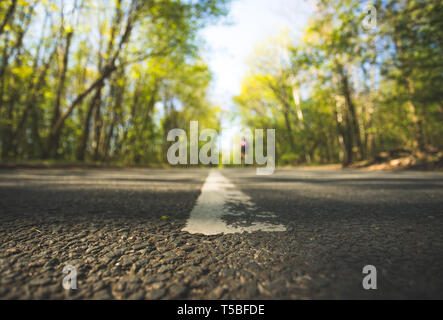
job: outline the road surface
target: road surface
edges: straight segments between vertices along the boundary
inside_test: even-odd
[[[389,172],[302,170],[278,170],[272,176],[256,176],[254,169],[182,169],[160,170],[136,169],[114,170],[0,170],[0,299],[360,299],[443,298],[443,174],[432,172]],[[374,265],[377,271],[377,290],[363,290],[363,269],[365,265]],[[77,290],[66,290],[62,287],[64,266],[74,266],[77,273]]]

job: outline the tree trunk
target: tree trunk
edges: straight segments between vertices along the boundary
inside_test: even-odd
[[[100,102],[101,100],[101,87],[100,87],[96,89],[96,92],[89,105],[88,108],[84,123],[82,135],[79,147],[78,147],[76,159],[80,161],[84,161],[87,145],[87,143],[89,139],[91,119],[92,118],[92,114],[94,110]]]
[[[423,134],[423,122],[416,108],[416,106],[413,100],[415,92],[413,79],[408,79],[407,84],[407,88],[409,96],[407,103],[414,132],[414,148],[419,151],[423,152],[426,149],[425,146]]]
[[[8,10],[3,20],[0,25],[0,35],[2,35],[6,26],[12,18],[14,14],[16,8],[17,2],[17,0],[12,0],[12,2],[8,9]]]
[[[357,114],[356,113],[356,109],[351,96],[351,90],[349,84],[349,79],[347,74],[342,65],[337,64],[339,73],[340,74],[343,94],[345,98],[347,108],[349,112],[349,123],[346,125],[351,128],[349,128],[348,133],[349,139],[356,142],[358,149],[359,154],[361,155],[362,146],[360,134],[360,130],[358,122]]]
[[[48,139],[48,144],[47,149],[44,155],[44,158],[57,157],[57,152],[59,145],[59,140],[61,132],[55,128],[56,124],[60,117],[61,100],[65,90],[65,84],[69,58],[69,54],[73,32],[68,32],[66,36],[65,47],[63,54],[63,58],[61,66],[61,70],[59,78],[57,90],[56,97],[53,109],[52,118],[50,128],[50,133]]]

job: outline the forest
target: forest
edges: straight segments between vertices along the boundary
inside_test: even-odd
[[[206,127],[219,130],[224,112],[210,100],[209,92],[213,74],[199,51],[203,44],[198,35],[199,30],[228,14],[229,0],[1,0],[0,7],[0,156],[1,162],[38,161],[66,161],[144,165],[165,164],[168,146],[165,136],[172,128],[187,128],[190,121],[198,121]],[[249,70],[242,82],[240,94],[233,98],[235,115],[249,128],[276,129],[276,154],[278,165],[337,163],[347,166],[359,161],[373,161],[387,154],[407,154],[441,161],[443,146],[443,48],[443,2],[436,0],[379,0],[372,3],[350,0],[319,1],[300,40],[293,39],[288,32],[259,45],[251,57]]]
[[[301,38],[294,46],[294,41],[284,34],[259,46],[251,60],[251,66],[248,74],[243,80],[241,92],[235,99],[239,112],[246,124],[267,128],[276,128],[277,151],[279,164],[326,163],[340,163],[347,166],[359,161],[381,161],[385,158],[405,156],[410,162],[425,161],[442,162],[443,132],[443,5],[442,1],[395,0],[364,2],[354,0],[328,1],[317,1],[316,10]]]
[[[44,0],[40,1],[10,0],[0,2],[0,107],[1,159],[5,161],[42,160],[111,162],[129,164],[152,164],[165,162],[163,133],[186,124],[192,119],[199,120],[214,128],[218,126],[217,109],[211,107],[206,94],[212,75],[199,54],[199,39],[195,36],[200,28],[226,13],[226,2],[217,0],[182,1],[168,0],[71,0]]]

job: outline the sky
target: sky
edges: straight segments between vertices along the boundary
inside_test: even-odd
[[[312,0],[232,0],[228,16],[216,25],[209,26],[202,30],[201,35],[206,44],[201,54],[213,73],[213,80],[210,90],[210,99],[212,103],[227,111],[227,116],[222,117],[222,127],[224,131],[221,138],[223,145],[230,150],[233,146],[228,145],[234,140],[238,140],[240,133],[240,119],[229,117],[234,109],[232,98],[240,93],[241,83],[248,70],[248,61],[255,48],[269,38],[278,37],[282,32],[287,31],[296,43],[306,25],[313,8]]]
[[[206,44],[202,54],[213,74],[213,82],[211,86],[210,96],[213,103],[220,106],[225,110],[232,110],[232,98],[240,92],[241,82],[248,69],[247,61],[254,51],[255,47],[269,38],[276,37],[287,29],[296,42],[306,24],[312,7],[309,0],[233,0],[228,16],[221,22],[215,25],[209,26],[202,30],[201,35]]]

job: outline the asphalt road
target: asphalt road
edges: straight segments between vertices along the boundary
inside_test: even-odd
[[[299,170],[279,170],[272,176],[256,176],[253,169],[211,170],[201,169],[141,170],[0,170],[0,299],[341,299],[390,299],[415,298],[422,299],[443,298],[443,174],[432,172],[386,172]],[[364,290],[362,268],[371,264],[377,268],[377,290]],[[64,266],[77,268],[77,290],[65,290],[62,286]]]

